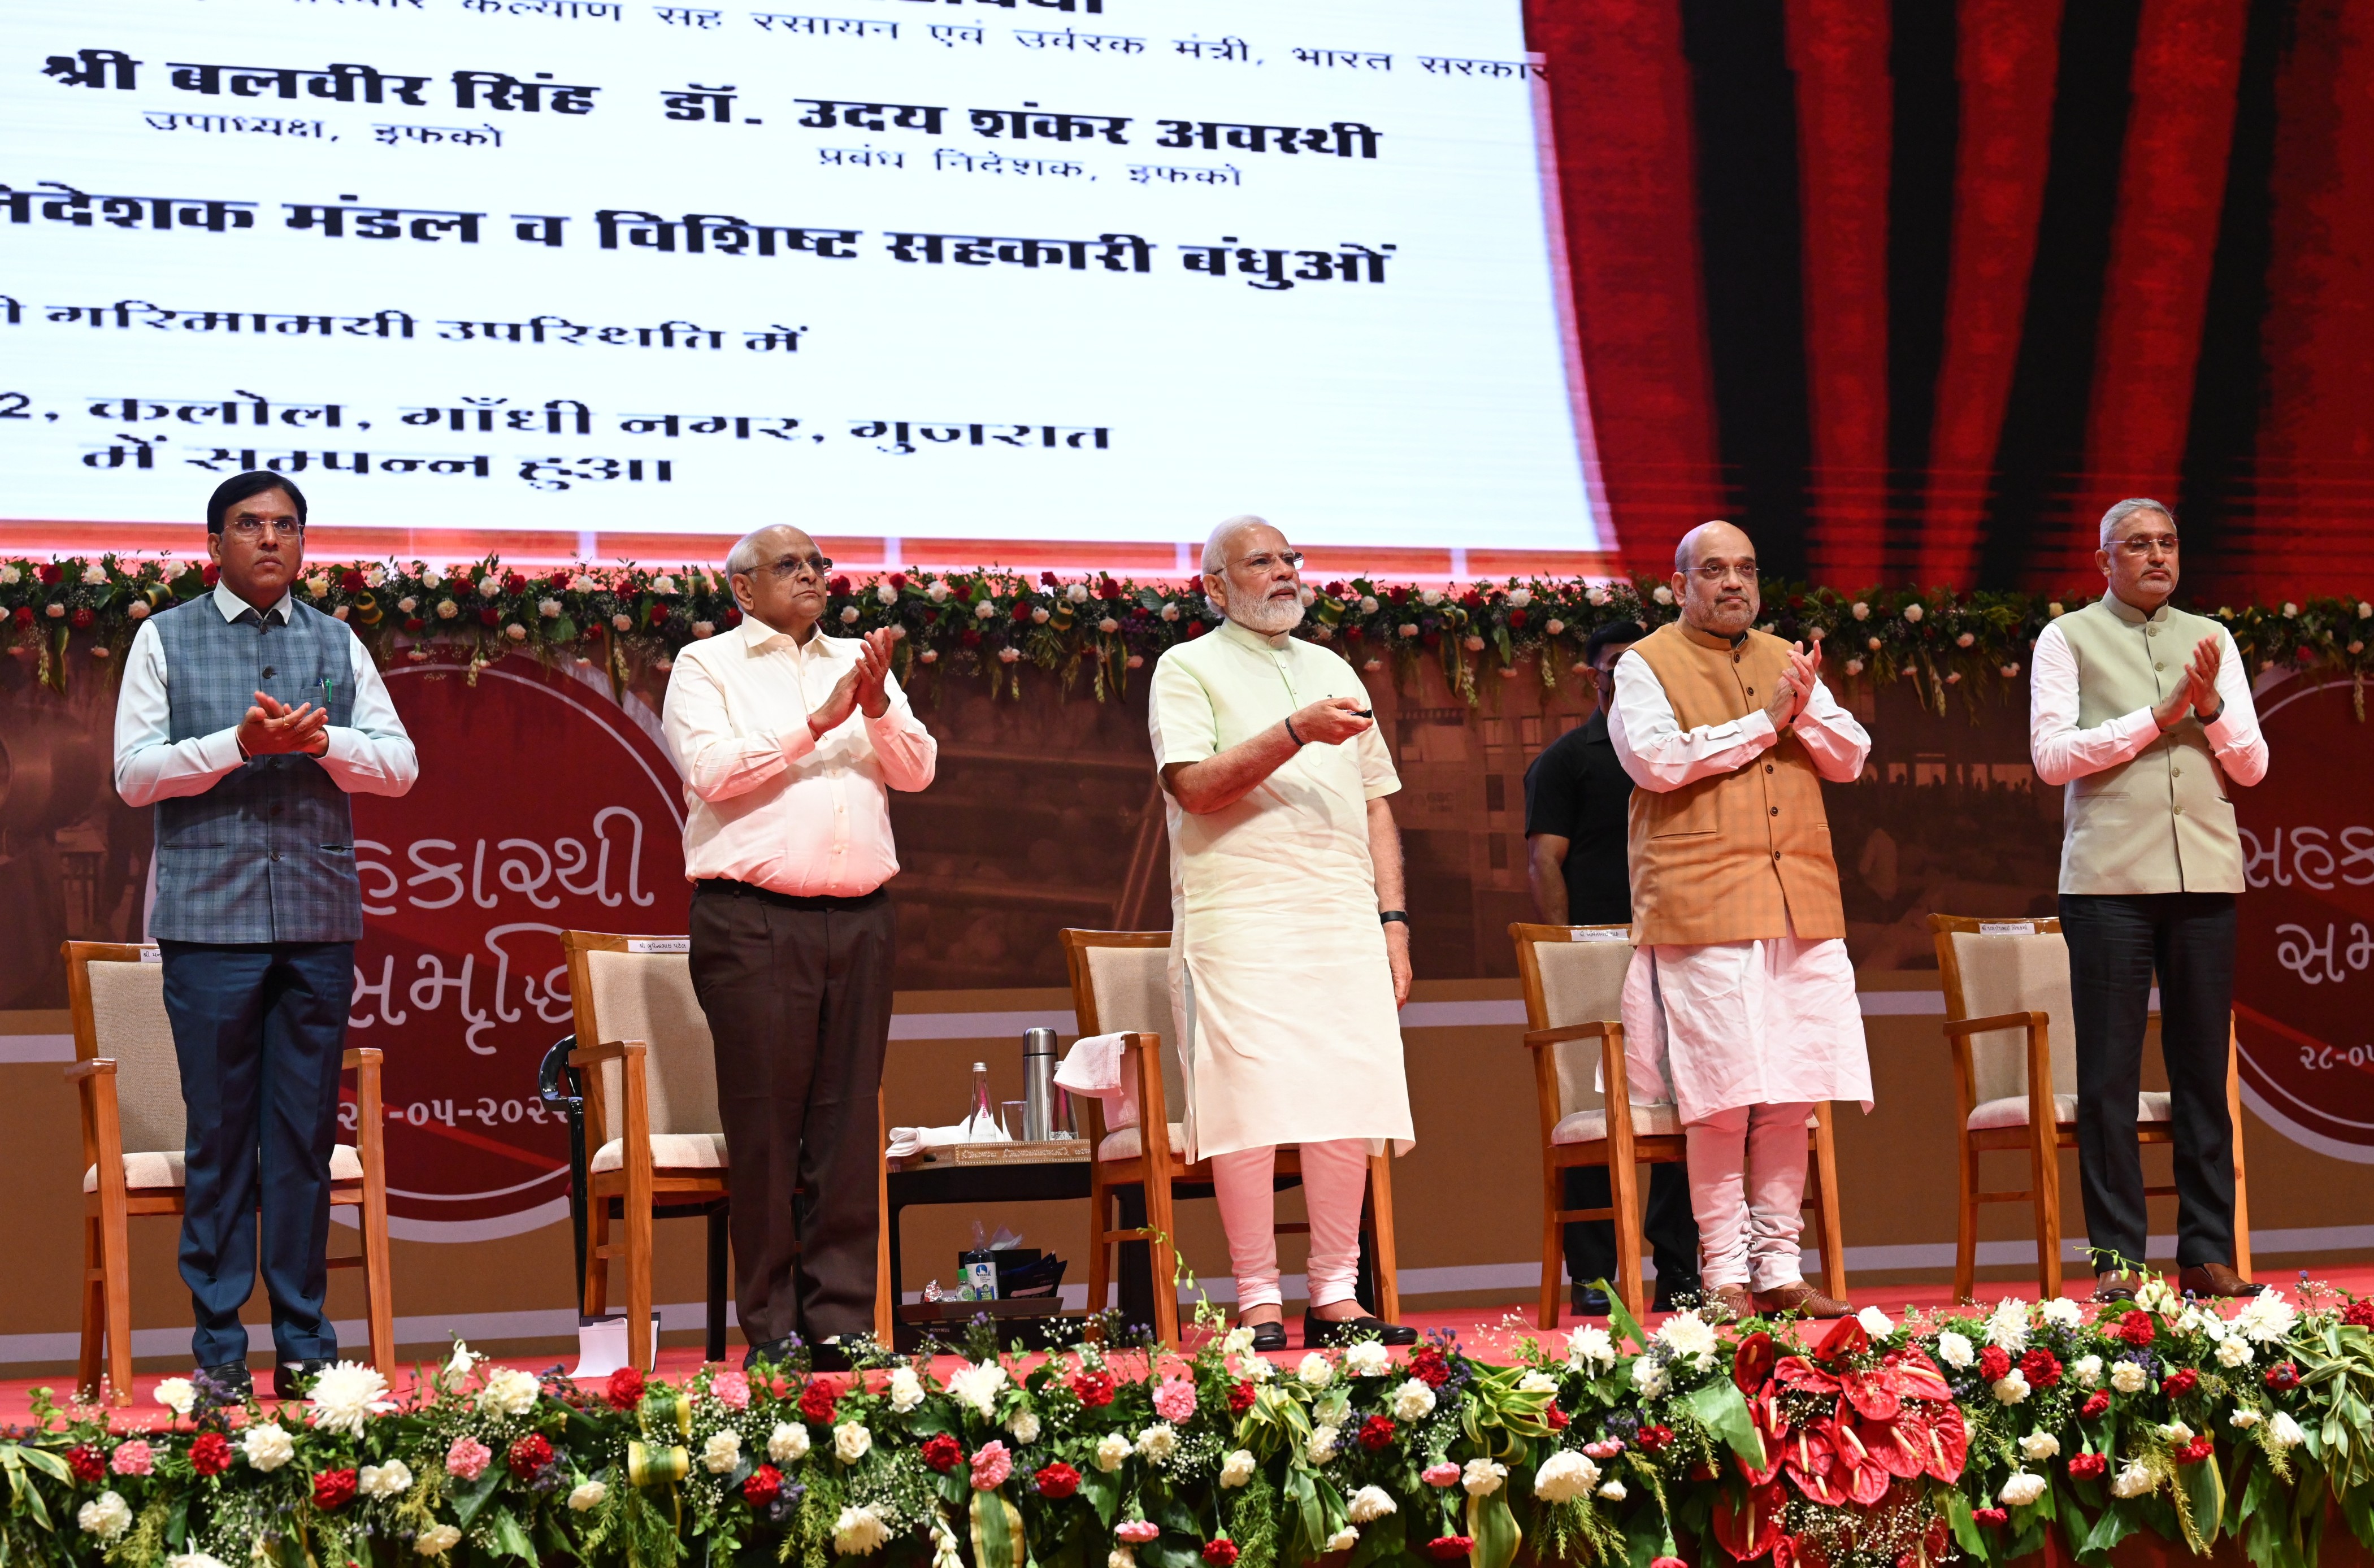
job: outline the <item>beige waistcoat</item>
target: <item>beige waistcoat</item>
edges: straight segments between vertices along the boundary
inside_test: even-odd
[[[2184,892],[2239,893],[2244,885],[2242,857],[2229,788],[2200,722],[2191,714],[2127,762],[2066,783],[2061,893],[2136,895]],[[2216,621],[2165,606],[2146,619],[2142,612],[2110,594],[2055,621],[2075,659],[2079,673],[2079,727],[2089,729],[2157,704],[2181,683],[2196,643],[2221,631]]]

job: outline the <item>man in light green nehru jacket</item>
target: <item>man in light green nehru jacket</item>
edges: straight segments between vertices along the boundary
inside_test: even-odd
[[[2037,642],[2032,662],[2031,745],[2039,780],[2066,788],[2059,908],[2069,955],[2078,1074],[2077,1139],[2089,1250],[2096,1262],[2098,1301],[2132,1299],[2145,1249],[2147,1214],[2137,1135],[2142,1051],[2151,989],[2157,975],[2178,1197],[2179,1288],[2202,1296],[2250,1295],[2260,1290],[2233,1269],[2233,1135],[2226,1087],[2239,894],[2245,883],[2231,788],[2257,784],[2269,763],[2242,662],[2230,635],[2218,622],[2173,608],[2180,545],[2172,512],[2154,499],[2121,500],[2103,516],[2097,562],[2110,591],[2095,603],[2052,621]]]

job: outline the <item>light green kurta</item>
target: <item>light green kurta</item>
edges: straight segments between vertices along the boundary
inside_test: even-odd
[[[1190,1160],[1251,1148],[1340,1139],[1390,1140],[1406,1151],[1413,1137],[1399,1027],[1368,840],[1367,802],[1401,788],[1382,734],[1375,728],[1340,745],[1309,743],[1236,804],[1210,814],[1190,815],[1167,795],[1174,924],[1171,966],[1175,1024],[1187,1086],[1187,1148]],[[1263,637],[1232,623],[1165,652],[1156,668],[1148,719],[1158,766],[1204,760],[1262,731],[1306,705],[1337,696],[1369,704],[1358,676],[1338,655],[1291,636]]]

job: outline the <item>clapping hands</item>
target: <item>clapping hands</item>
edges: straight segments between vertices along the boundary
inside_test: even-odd
[[[1821,645],[1816,640],[1809,651],[1804,642],[1793,643],[1788,654],[1789,667],[1780,678],[1764,708],[1776,731],[1785,731],[1803,711],[1819,680],[1822,661]]]
[[[260,691],[254,693],[255,704],[247,710],[236,734],[243,755],[249,757],[279,754],[322,754],[326,752],[328,710],[305,703],[292,708]]]
[[[2155,721],[2162,731],[2171,729],[2189,713],[2196,715],[2204,725],[2221,715],[2223,703],[2216,684],[2222,665],[2222,642],[2216,636],[2204,637],[2196,645],[2180,683],[2154,709]]]
[[[858,640],[857,663],[840,678],[824,702],[807,716],[812,735],[820,739],[862,708],[867,718],[880,718],[888,708],[887,682],[894,639],[888,627],[867,633]]]

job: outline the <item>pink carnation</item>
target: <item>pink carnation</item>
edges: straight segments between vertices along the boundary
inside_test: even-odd
[[[718,1401],[729,1409],[736,1410],[746,1410],[750,1400],[750,1387],[746,1374],[737,1368],[716,1373],[711,1381],[710,1391]]]
[[[971,1457],[971,1484],[976,1490],[993,1491],[1007,1480],[1013,1469],[1012,1456],[1001,1441],[992,1440],[977,1448]]]
[[[449,1449],[445,1460],[445,1468],[451,1475],[466,1481],[475,1481],[484,1473],[493,1457],[491,1449],[473,1437],[465,1435],[455,1440]]]
[[[1118,1539],[1134,1545],[1154,1540],[1159,1534],[1159,1527],[1149,1521],[1140,1518],[1126,1521],[1115,1527],[1114,1533]]]
[[[1446,1488],[1459,1481],[1462,1472],[1459,1465],[1447,1461],[1426,1468],[1421,1478],[1426,1483],[1438,1488]]]
[[[123,1442],[113,1451],[109,1464],[115,1474],[128,1476],[147,1476],[153,1471],[154,1461],[151,1446],[145,1441],[135,1439]]]
[[[1197,1399],[1193,1384],[1183,1377],[1173,1375],[1164,1379],[1153,1392],[1153,1404],[1156,1411],[1164,1421],[1182,1424],[1193,1416],[1196,1409]]]

